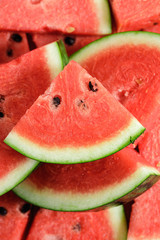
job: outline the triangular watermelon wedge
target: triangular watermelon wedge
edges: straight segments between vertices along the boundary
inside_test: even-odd
[[[95,212],[73,213],[57,212],[44,209],[40,209],[37,214],[34,220],[26,240],[38,240],[42,239],[59,240],[61,239],[74,240],[122,240],[126,239],[127,232],[127,228],[123,206],[119,206],[115,207],[109,208],[103,211]]]
[[[26,54],[6,64],[0,65],[0,196],[14,187],[26,177],[38,164],[38,162],[25,157],[12,149],[2,142],[13,127],[22,116],[25,112],[33,103],[39,95],[43,93],[50,84],[52,80],[63,68],[66,63],[67,57],[65,51],[63,51],[63,42],[55,42],[38,49],[37,49]]]
[[[103,86],[97,79],[92,77],[77,63],[72,60],[64,69],[53,81],[50,86],[44,94],[40,96],[12,130],[5,140],[6,143],[19,152],[33,159],[45,162],[60,163],[66,164],[92,161],[112,154],[118,151],[133,142],[145,129]]]
[[[77,0],[72,1],[68,0],[62,1],[64,0],[55,1],[57,0],[34,0],[24,1],[18,0],[14,1],[6,0],[0,0],[0,30],[8,30],[30,32],[53,32],[58,31],[66,33],[83,34],[104,34],[111,33],[111,16],[108,1],[104,0],[85,0],[81,1]],[[19,9],[15,13],[15,9]]]
[[[15,188],[14,191],[17,195],[29,202],[44,208],[61,211],[82,211],[96,208],[100,209],[107,205],[118,203],[125,203],[132,200],[153,185],[160,178],[160,173],[153,167],[146,162],[135,150],[128,148],[124,148],[124,149],[108,157],[92,162],[80,164],[65,165],[61,164],[50,164],[46,163],[42,164],[24,181]]]

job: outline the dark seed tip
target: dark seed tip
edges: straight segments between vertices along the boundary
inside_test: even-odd
[[[31,209],[31,205],[29,203],[25,203],[20,209],[21,213],[25,213],[29,211]]]
[[[6,208],[2,207],[0,207],[0,215],[5,216],[7,213],[8,212]]]
[[[12,57],[13,55],[13,50],[12,49],[8,49],[6,52],[7,56]]]
[[[18,43],[22,41],[22,36],[16,33],[14,33],[11,35],[11,39],[16,42],[18,42]]]
[[[75,37],[66,36],[64,39],[65,44],[69,45],[70,46],[74,45],[75,41]]]

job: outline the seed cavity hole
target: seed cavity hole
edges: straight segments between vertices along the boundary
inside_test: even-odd
[[[18,43],[22,42],[22,36],[20,34],[14,33],[11,35],[11,39],[16,42]]]
[[[98,90],[97,83],[94,83],[94,86],[90,80],[89,82],[89,90],[95,92],[99,91]]]
[[[79,101],[78,99],[77,106],[83,110],[87,110],[89,108],[85,100],[80,99]]]
[[[8,212],[6,208],[2,207],[0,207],[0,214],[1,216],[5,216]]]
[[[81,224],[80,223],[76,223],[78,224],[74,225],[72,229],[75,231],[80,232],[81,230]]]
[[[29,211],[31,208],[31,204],[27,203],[25,203],[20,209],[21,214],[22,213],[25,213]]]
[[[57,96],[53,97],[52,101],[53,105],[57,108],[61,103],[62,100],[60,96]]]
[[[66,36],[64,39],[65,45],[66,43],[69,47],[70,46],[74,45],[76,40],[75,37]]]

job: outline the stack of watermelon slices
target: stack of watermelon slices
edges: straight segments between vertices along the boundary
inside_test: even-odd
[[[1,33],[2,43],[2,63],[6,62],[29,51],[25,37],[25,32],[32,31],[32,33],[27,33],[30,49],[42,46],[47,43],[60,39],[64,40],[69,55],[94,40],[99,39],[70,57],[80,63],[93,77],[97,77],[108,90],[147,128],[146,133],[138,140],[140,155],[132,149],[126,148],[108,157],[89,163],[67,164],[71,163],[91,161],[119,150],[127,144],[134,142],[135,138],[144,129],[140,126],[140,130],[131,137],[128,131],[124,131],[128,123],[127,112],[123,112],[119,104],[113,101],[113,109],[110,115],[112,104],[104,105],[105,100],[99,97],[103,92],[100,83],[92,77],[88,78],[87,73],[76,64],[70,63],[64,73],[60,74],[58,78],[54,80],[50,87],[34,104],[12,131],[5,141],[24,154],[37,160],[54,163],[43,163],[21,184],[16,187],[14,191],[23,198],[37,205],[53,209],[66,211],[85,210],[116,202],[126,202],[137,196],[150,187],[158,178],[157,163],[159,154],[146,145],[153,145],[152,135],[156,141],[156,146],[158,138],[156,129],[154,135],[150,134],[154,124],[158,125],[159,93],[158,75],[159,43],[159,35],[145,33],[125,33],[101,39],[102,35],[111,33],[110,19],[104,28],[104,20],[108,17],[103,15],[102,8],[106,9],[109,17],[108,6],[104,1],[99,1],[99,5],[95,5],[97,17],[92,12],[89,19],[93,18],[85,27],[79,23],[86,22],[84,16],[91,7],[87,5],[80,14],[80,22],[68,18],[51,25],[55,20],[48,16],[49,22],[40,19],[41,13],[50,16],[49,11],[54,8],[50,1],[34,1],[24,4],[1,1],[1,23],[0,27],[2,30],[17,31]],[[27,54],[6,65],[2,65],[1,72],[2,92],[0,100],[2,126],[1,131],[1,174],[3,187],[0,194],[7,192],[21,181],[38,165],[38,161],[29,159],[9,148],[2,141],[24,113],[32,104],[39,95],[43,93],[50,84],[51,80],[60,72],[67,63],[67,57],[62,42],[49,45]],[[98,213],[83,214],[77,213],[68,214],[45,210],[39,210],[27,239],[59,239],[63,238],[72,239],[87,239],[92,238],[103,239],[107,238],[117,240],[126,239],[126,227],[121,208],[111,208]],[[138,239],[143,235],[144,240],[153,231],[152,238],[159,238],[156,225],[146,233],[136,227],[137,212],[138,206],[141,210],[144,199],[152,198],[152,191],[156,195],[158,182],[153,188],[137,200],[133,211],[128,239]],[[136,21],[132,21],[130,30],[143,29],[159,32],[155,10],[153,7],[152,16],[147,16],[151,23],[141,24],[141,20],[136,17]],[[63,121],[55,119],[54,124],[59,132],[66,133],[61,135],[51,136],[50,125],[46,119],[51,118],[50,111],[59,114],[63,101],[67,107],[67,116],[63,108]],[[115,132],[109,132],[101,126],[110,126],[109,131],[114,128],[121,129],[118,141],[108,145],[109,152],[103,149],[103,132],[108,133],[111,139]],[[120,1],[115,0],[111,5],[119,31],[123,31],[130,27],[128,23],[121,28],[116,14],[122,11],[120,7]],[[57,140],[62,146],[66,144],[65,139],[67,134],[67,150],[61,151],[54,149],[56,158],[52,156],[50,141]],[[73,78],[73,74],[86,81],[80,81],[80,86],[76,82],[69,85],[65,81],[57,88],[56,82]],[[47,224],[52,218],[54,231],[46,226],[41,233],[43,223],[40,219],[42,216]],[[21,225],[17,223],[21,230],[19,236],[11,235],[14,240],[26,237],[22,234],[26,221]],[[87,230],[87,225],[85,221],[89,222],[96,231],[92,236]],[[97,233],[96,227],[101,218],[105,229]],[[78,5],[70,6],[66,4],[63,11],[69,13],[72,8],[76,10]],[[16,3],[19,14],[16,19],[12,13]],[[72,110],[73,114],[69,114],[71,107],[70,103],[75,101],[76,108]],[[39,155],[39,150],[41,145],[48,151]],[[115,218],[115,214],[119,217],[113,227],[111,216]],[[68,219],[72,231],[67,231],[66,219]],[[81,219],[78,223],[71,222],[70,218]],[[103,121],[105,109],[109,121]],[[24,172],[24,162],[31,163]],[[102,111],[96,111],[96,104],[102,107]],[[66,89],[70,89],[66,98],[60,94],[66,94]],[[36,145],[31,144],[35,140],[39,145],[36,152]],[[26,20],[19,25],[17,19],[22,19]],[[125,229],[122,234],[118,230],[121,226]],[[148,226],[152,220],[146,216]],[[6,198],[15,201],[8,193]],[[31,27],[28,19],[34,19]],[[130,128],[135,130],[138,122]],[[5,239],[6,232],[4,231],[1,238]],[[97,1],[90,2],[92,8]],[[143,3],[139,4],[138,8],[143,8]],[[6,12],[11,14],[6,20]],[[77,92],[77,84],[81,90],[83,91]],[[151,160],[146,163],[143,157]],[[41,131],[42,137],[36,138]],[[97,27],[98,19],[102,23]],[[107,228],[107,235],[102,234]],[[58,5],[54,5],[55,9],[59,9]],[[148,164],[156,162],[152,167]],[[107,101],[112,99],[109,94]],[[85,90],[89,91],[90,95],[86,94]],[[126,122],[124,126],[117,125]],[[85,136],[80,143],[80,137]],[[148,209],[151,204],[148,199]],[[54,221],[58,222],[56,229]],[[36,9],[38,15],[33,14]],[[3,171],[7,161],[7,168]],[[93,133],[97,134],[91,139]],[[93,225],[88,220],[92,219]],[[154,22],[154,28],[150,27]],[[82,34],[80,37],[74,34]],[[45,52],[51,52],[47,56]],[[127,141],[127,133],[130,137]],[[2,195],[2,203],[5,201]],[[90,113],[93,108],[94,114]],[[85,117],[86,122],[82,123]],[[73,118],[74,123],[70,124]],[[91,126],[90,131],[87,125]],[[104,18],[99,18],[100,14]],[[96,117],[101,114],[101,118]],[[153,124],[153,119],[157,120]],[[62,221],[57,221],[60,217]],[[9,221],[13,229],[13,224]],[[50,129],[46,135],[49,126]]]

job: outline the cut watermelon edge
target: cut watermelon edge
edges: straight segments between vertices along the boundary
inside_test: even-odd
[[[152,167],[144,166],[136,170],[133,174],[126,178],[118,184],[113,185],[100,191],[97,190],[93,193],[81,193],[75,194],[71,192],[68,193],[56,191],[52,191],[52,189],[46,189],[48,188],[38,190],[35,186],[30,180],[26,180],[12,190],[17,194],[17,195],[26,201],[38,206],[44,208],[57,211],[85,211],[93,209],[101,209],[105,206],[111,206],[117,204],[119,204],[130,201],[141,194],[154,184],[155,182],[159,180],[160,176],[159,171]]]
[[[114,154],[135,141],[145,130],[145,129],[135,118],[131,118],[128,127],[118,132],[116,137],[112,137],[110,141],[103,141],[102,143],[96,144],[90,147],[80,147],[76,148],[72,147],[60,148],[49,148],[41,146],[20,135],[13,129],[5,139],[4,142],[14,149],[19,152],[25,156],[38,161],[43,162],[63,164],[72,164],[77,163],[90,162]]]
[[[59,41],[56,42],[56,41],[46,45],[45,47],[46,49],[46,58],[47,64],[49,68],[51,76],[52,80],[53,79],[59,74],[61,68],[62,70],[64,67],[68,62],[68,57],[66,52],[65,47],[62,41],[63,40],[59,40]],[[54,54],[54,55],[52,54],[53,52]],[[43,49],[43,46],[42,47]]]
[[[114,239],[125,240],[127,239],[127,223],[125,215],[125,213],[123,205],[119,205],[117,206],[109,207],[108,210],[109,217],[113,231],[114,237]]]
[[[103,35],[112,33],[112,26],[111,13],[109,3],[107,0],[94,0],[96,6],[98,10],[97,11],[99,21],[100,25],[98,32],[98,34]]]
[[[27,158],[27,162],[23,163],[19,166],[12,170],[7,177],[2,177],[0,181],[1,188],[0,189],[0,196],[11,190],[16,186],[21,183],[24,179],[28,177],[31,172],[36,169],[37,166],[38,168],[39,162],[36,161],[31,159]]]
[[[107,47],[108,50],[110,46],[111,47],[120,47],[124,45],[131,44],[134,46],[136,45],[145,44],[148,46],[152,47],[156,47],[160,49],[160,34],[151,32],[133,31],[128,31],[126,32],[120,32],[105,36],[94,41],[85,46],[74,53],[69,57],[70,62],[72,60],[77,61],[80,65],[81,63],[81,62],[85,60],[86,62],[87,58],[89,58],[102,51]],[[151,36],[148,39],[147,36]],[[123,38],[121,41],[121,37]],[[119,41],[116,40],[119,39]]]

